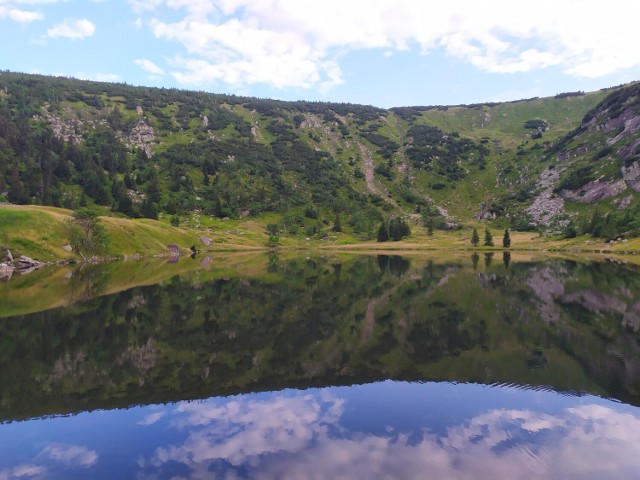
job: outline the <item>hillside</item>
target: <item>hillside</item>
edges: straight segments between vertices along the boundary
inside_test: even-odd
[[[290,102],[87,81],[3,72],[0,76],[0,196],[12,203],[51,205],[75,210],[83,206],[96,207],[105,215],[116,213],[198,226],[207,218],[232,220],[256,218],[261,225],[274,224],[281,235],[322,238],[337,227],[361,239],[374,239],[381,220],[401,214],[414,225],[431,224],[442,229],[483,219],[515,229],[586,227],[597,204],[604,212],[623,207],[635,217],[638,144],[638,84],[592,93],[575,92],[512,102],[459,106],[380,108],[359,105],[312,102]],[[581,194],[580,188],[594,189],[590,182],[609,190],[603,195]],[[615,235],[622,230],[622,221],[615,220]]]
[[[68,244],[70,240],[69,225],[72,221],[72,211],[53,207],[30,206],[20,207],[1,205],[0,210],[0,243],[15,255],[25,254],[36,258],[41,261],[52,261],[62,259],[74,260],[75,256]],[[99,221],[104,230],[103,240],[91,250],[81,250],[90,255],[96,255],[102,258],[115,257],[123,258],[137,256],[165,255],[169,253],[166,245],[175,244],[180,246],[182,253],[190,253],[189,246],[197,242],[198,238],[195,234],[148,219],[133,220],[113,217],[100,217]]]

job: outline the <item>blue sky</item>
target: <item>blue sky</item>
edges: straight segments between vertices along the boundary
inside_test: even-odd
[[[0,69],[90,79],[292,100],[303,99],[371,104],[381,106],[455,104],[519,99],[579,90],[589,91],[640,79],[640,51],[637,40],[637,22],[640,17],[640,1],[614,0],[608,2],[540,0],[534,2],[453,0],[434,2],[423,0],[70,0],[0,0]]]

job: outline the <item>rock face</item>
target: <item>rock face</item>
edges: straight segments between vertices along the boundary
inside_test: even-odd
[[[549,323],[554,323],[559,321],[561,317],[559,307],[556,300],[564,295],[565,291],[565,287],[563,279],[567,273],[564,268],[556,270],[548,266],[543,268],[534,268],[526,282],[538,298],[538,310],[542,319]]]
[[[634,134],[640,130],[640,116],[635,112],[633,108],[628,108],[615,118],[610,119],[605,122],[603,129],[605,132],[609,132],[621,130],[615,137],[607,139],[607,144],[612,145]]]
[[[630,306],[624,314],[623,319],[623,326],[631,329],[635,332],[640,331],[640,302],[636,302]]]
[[[476,213],[475,218],[478,220],[493,220],[497,217],[497,213],[490,208],[490,206],[488,206],[483,203],[480,207],[479,211]]]
[[[56,138],[65,142],[70,142],[76,144],[82,143],[83,139],[81,132],[85,129],[90,128],[95,128],[101,124],[105,124],[106,122],[88,118],[79,118],[76,112],[72,109],[67,107],[63,109],[62,115],[58,115],[49,111],[46,105],[42,109],[42,117],[47,124],[51,127],[53,133]],[[39,120],[42,118],[38,115],[34,115],[34,120]]]
[[[86,114],[81,114],[70,108],[63,109],[62,115],[50,112],[48,106],[42,107],[42,115],[34,115],[34,120],[44,120],[51,128],[55,137],[66,142],[70,142],[76,144],[80,144],[84,141],[83,132],[108,124],[104,118],[91,117]],[[127,147],[142,149],[150,159],[152,155],[152,147],[156,142],[156,136],[153,127],[146,122],[143,116],[144,112],[140,106],[136,108],[139,118],[136,124],[128,134],[124,132],[116,132],[118,138],[124,142]]]
[[[562,194],[563,198],[576,201],[581,203],[590,204],[608,198],[613,198],[627,189],[627,185],[624,179],[621,179],[616,181],[604,181],[598,180],[588,183],[576,191],[563,190]]]
[[[560,196],[554,194],[553,189],[559,180],[559,174],[557,170],[553,169],[545,169],[540,175],[538,184],[541,189],[540,193],[536,196],[532,203],[525,211],[530,216],[533,223],[539,225],[549,226],[555,219],[564,213],[564,199]]]
[[[0,262],[7,263],[12,263],[14,259],[13,260],[13,256],[8,248],[0,247]]]
[[[636,138],[636,139],[625,145],[617,150],[617,153],[625,165],[636,159],[636,163],[640,158],[640,138]]]
[[[27,273],[39,268],[43,267],[45,264],[29,257],[22,255],[24,256],[18,257],[17,264],[16,268],[22,273]]]
[[[6,263],[0,263],[0,281],[8,281],[11,277],[13,273],[14,269],[15,268],[11,265]]]
[[[155,131],[152,126],[148,125],[144,120],[139,120],[128,136],[124,139],[125,143],[128,147],[134,147],[143,150],[148,158],[151,158],[153,154],[152,148],[156,141]]]
[[[580,305],[591,312],[616,312],[622,314],[624,314],[627,309],[627,303],[622,299],[612,295],[591,290],[583,290],[567,294],[562,297],[562,302],[569,303],[576,303]]]
[[[450,215],[446,209],[440,206],[436,206],[436,208],[438,212],[444,219],[446,228],[450,229],[454,229],[458,227],[458,225],[454,218]]]
[[[630,188],[637,192],[640,192],[640,165],[638,161],[634,161],[627,167],[623,166],[621,170],[622,170],[623,179],[627,184]],[[640,138],[638,141],[631,144],[640,146]]]
[[[629,195],[625,197],[621,200],[621,201],[617,203],[617,209],[622,210],[626,209],[631,203],[633,199],[633,195]],[[616,201],[613,202],[616,203]]]

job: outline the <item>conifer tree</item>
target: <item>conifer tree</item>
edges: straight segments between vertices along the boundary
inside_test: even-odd
[[[487,228],[485,229],[484,242],[484,246],[488,246],[490,247],[494,246],[493,237],[489,229]]]
[[[477,246],[479,243],[480,239],[476,228],[474,226],[471,239],[471,242],[473,246]]]
[[[340,216],[339,212],[336,212],[336,215],[334,220],[334,224],[332,228],[333,231],[336,232],[342,232],[342,230]]]
[[[394,217],[389,220],[389,224],[388,228],[389,234],[390,239],[394,241],[398,241],[400,240],[402,235],[400,229],[399,222],[397,217]]]
[[[378,242],[385,242],[389,240],[389,233],[388,228],[385,222],[383,220],[383,223],[382,221],[378,230],[377,239]]]
[[[505,248],[509,248],[511,244],[510,234],[508,229],[505,229],[503,239],[503,247]]]

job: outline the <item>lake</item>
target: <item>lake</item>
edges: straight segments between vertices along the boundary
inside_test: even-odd
[[[386,255],[312,254],[215,254],[181,259],[176,263],[154,260],[44,269],[0,283],[0,480],[20,479],[387,478],[637,479],[640,461],[640,267],[580,258],[531,257],[524,254],[467,254]]]

